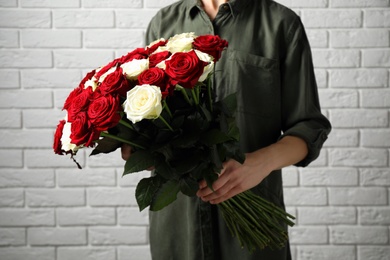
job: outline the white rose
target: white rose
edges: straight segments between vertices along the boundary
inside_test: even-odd
[[[98,86],[97,80],[94,76],[92,79],[88,80],[84,83],[84,87],[85,89],[89,87],[91,87],[94,92]]]
[[[141,73],[149,68],[149,60],[147,59],[139,59],[141,60],[134,59],[134,60],[127,62],[121,65],[123,72],[126,76],[128,79],[133,80],[137,78]]]
[[[195,38],[196,38],[195,34],[193,32],[189,33],[186,33],[178,34],[170,38],[169,39],[167,44],[166,45],[167,48],[171,53],[182,52],[190,51],[192,48],[192,44]]]
[[[198,50],[195,50],[195,52],[200,60],[210,63],[208,65],[204,67],[204,69],[203,73],[199,79],[199,83],[200,82],[204,81],[213,70],[214,66],[214,61],[213,63],[214,58],[210,55],[206,53],[202,52]]]
[[[123,105],[124,111],[126,114],[128,119],[134,123],[141,121],[143,119],[155,119],[159,117],[162,111],[162,105],[161,101],[162,97],[161,91],[159,87],[152,85],[145,84],[135,86],[134,88],[127,92],[127,97]]]
[[[70,139],[71,131],[71,123],[67,122],[66,122],[64,126],[62,136],[61,138],[62,150],[67,151],[72,151],[72,153],[76,153],[79,148],[79,147],[72,143],[71,142],[71,137]]]

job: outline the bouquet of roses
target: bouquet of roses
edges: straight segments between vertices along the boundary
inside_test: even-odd
[[[56,154],[70,154],[73,159],[79,149],[86,147],[94,147],[91,155],[113,152],[124,144],[129,144],[132,148],[132,154],[125,164],[124,175],[141,171],[153,167],[155,172],[151,177],[142,179],[137,186],[136,197],[140,210],[150,206],[150,210],[159,210],[173,202],[179,192],[194,197],[199,187],[198,182],[204,178],[211,189],[213,181],[217,179],[223,162],[231,158],[243,164],[245,157],[239,148],[239,131],[235,122],[236,98],[234,93],[217,102],[211,82],[211,75],[215,64],[229,43],[217,36],[209,35],[197,36],[192,33],[182,33],[167,39],[159,39],[145,48],[138,48],[98,69],[91,71],[70,94],[65,102],[66,117],[58,125],[55,133],[53,147]],[[282,247],[287,239],[287,235],[282,226],[283,223],[292,226],[291,216],[278,207],[251,192],[246,191],[218,205],[232,234],[239,239],[241,246],[246,246],[250,251],[268,246],[272,248]]]

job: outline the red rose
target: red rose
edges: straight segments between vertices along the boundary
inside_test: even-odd
[[[141,73],[138,78],[139,85],[147,84],[152,85],[154,85],[160,87],[163,97],[164,98],[170,94],[171,94],[174,88],[170,85],[168,83],[167,77],[164,70],[156,67],[147,70]]]
[[[92,70],[92,71],[86,74],[86,75],[79,84],[79,88],[84,88],[84,86],[85,82],[91,79],[92,79],[92,78],[95,74],[96,70]]]
[[[150,56],[149,57],[149,66],[150,68],[154,67],[159,63],[167,59],[171,56],[171,53],[168,51],[164,51],[162,52],[158,52],[160,53],[153,54]]]
[[[170,81],[172,85],[178,84],[185,88],[193,88],[198,81],[200,77],[203,73],[204,68],[208,63],[201,61],[193,50],[185,53],[181,52],[175,53],[171,58],[165,62],[166,66],[166,74],[170,77]]]
[[[222,39],[217,35],[204,35],[196,38],[195,38],[193,43],[193,47],[198,50],[208,54],[214,57],[214,62],[216,62],[220,59],[222,52],[224,48],[228,47],[228,43],[227,41]]]
[[[67,109],[68,113],[68,117],[67,121],[72,123],[75,117],[79,112],[86,111],[91,99],[93,92],[91,87],[89,87],[85,89],[81,89],[81,91],[76,94],[75,95],[69,102],[70,102],[70,104]]]
[[[56,154],[63,155],[63,153],[61,139],[63,133],[63,129],[66,122],[65,120],[61,120],[57,126],[54,136],[53,149],[55,153]]]
[[[96,74],[95,76],[97,79],[97,80],[105,73],[113,67],[118,63],[118,59],[117,59],[115,60],[114,60],[109,63],[105,66],[100,69]]]
[[[163,46],[165,46],[168,41],[166,40],[162,40],[154,44],[150,47],[147,47],[146,49],[149,55],[155,51],[156,51],[158,47]]]
[[[118,96],[106,95],[105,96],[101,95],[93,100],[89,105],[87,113],[88,119],[91,125],[95,130],[100,131],[104,131],[108,129],[117,125],[121,117],[119,112],[120,108],[120,102]]]
[[[87,118],[87,113],[85,112],[81,112],[76,115],[75,116],[73,121],[71,124],[71,133],[70,138],[72,143],[78,146],[82,145],[89,146],[93,145],[93,141],[97,139],[99,136],[100,132],[94,130],[91,126]]]
[[[148,52],[143,48],[138,48],[134,50],[125,55],[118,59],[119,63],[122,64],[130,61],[136,59],[146,59],[148,56]]]
[[[83,90],[83,88],[75,88],[69,95],[66,100],[63,107],[63,110],[68,110],[72,104],[73,101],[75,97],[77,97]]]
[[[122,68],[118,66],[115,71],[109,74],[104,80],[99,87],[100,92],[104,95],[115,93],[119,94],[121,96],[126,96],[127,91],[129,91],[130,87],[126,78],[123,74],[123,72]]]

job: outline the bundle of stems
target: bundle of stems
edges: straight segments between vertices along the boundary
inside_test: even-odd
[[[294,217],[286,212],[281,208],[250,191],[246,191],[235,196],[219,204],[218,205],[226,224],[233,236],[238,238],[241,247],[246,247],[251,253],[257,249],[263,249],[267,246],[272,249],[279,249],[285,246],[285,244],[288,239],[288,235],[284,225],[293,226],[294,222],[290,219],[295,219]]]

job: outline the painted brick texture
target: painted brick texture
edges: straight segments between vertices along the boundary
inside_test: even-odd
[[[143,36],[149,21],[159,8],[170,4],[174,0],[0,0],[0,259],[63,260],[123,260],[128,259],[151,260],[148,242],[148,211],[139,212],[134,197],[135,188],[138,181],[150,173],[146,172],[121,178],[123,162],[118,151],[107,156],[89,157],[89,151],[81,151],[76,158],[84,169],[79,171],[68,157],[55,156],[51,151],[52,137],[56,124],[64,114],[61,110],[64,100],[87,71],[144,44]],[[307,168],[288,167],[283,172],[285,197],[288,211],[296,216],[296,225],[290,231],[293,260],[345,259],[350,260],[389,259],[390,247],[390,0],[278,0],[282,4],[291,8],[301,16],[311,45],[322,108],[332,123],[333,129],[319,158]]]

